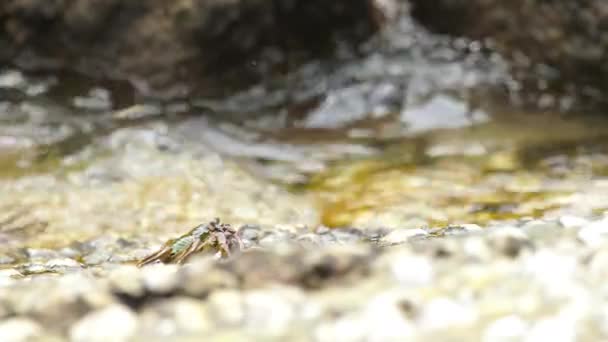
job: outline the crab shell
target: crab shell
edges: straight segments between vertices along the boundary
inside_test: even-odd
[[[219,251],[223,257],[229,257],[232,249],[236,246],[239,250],[243,250],[243,243],[239,236],[237,231],[228,224],[221,224],[218,218],[207,224],[202,224],[194,228],[188,233],[176,239],[172,239],[166,242],[159,250],[143,259],[136,264],[139,267],[158,261],[165,263],[175,262],[181,264],[191,255],[207,249],[211,249]]]

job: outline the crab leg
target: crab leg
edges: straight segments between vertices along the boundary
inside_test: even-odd
[[[230,249],[227,242],[226,237],[223,235],[218,235],[216,238],[217,243],[219,248],[223,255],[227,256],[225,257],[230,257]]]
[[[201,244],[201,240],[196,239],[187,249],[185,249],[175,256],[174,260],[177,264],[181,264],[192,254],[198,249]]]
[[[170,242],[166,243],[161,249],[154,253],[146,257],[137,263],[137,267],[141,267],[155,261],[164,259],[168,256],[170,255],[172,248],[171,246],[172,242],[171,240]]]

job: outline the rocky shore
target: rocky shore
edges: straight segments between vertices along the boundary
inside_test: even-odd
[[[529,220],[482,228],[475,225],[454,226],[444,230],[439,238],[433,230],[408,228],[380,231],[317,228],[312,231],[292,226],[242,226],[241,232],[247,248],[241,255],[225,262],[218,262],[211,256],[200,256],[184,267],[158,264],[139,268],[124,263],[142,254],[142,249],[114,249],[112,260],[92,262],[79,247],[57,250],[26,249],[28,259],[19,267],[0,271],[0,338],[4,341],[58,341],[68,338],[73,341],[140,341],[154,339],[228,341],[250,340],[345,341],[373,340],[378,341],[411,340],[547,341],[559,335],[563,341],[593,341],[608,338],[608,302],[599,295],[605,291],[605,279],[608,266],[608,219],[601,217],[592,220],[571,216],[563,216],[556,220]],[[116,246],[134,246],[138,242],[114,240]]]

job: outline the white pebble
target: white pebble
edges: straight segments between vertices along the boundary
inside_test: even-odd
[[[366,341],[401,341],[409,339],[413,336],[415,330],[412,322],[406,319],[404,312],[398,306],[398,302],[399,298],[395,298],[391,293],[383,294],[371,299],[364,313],[364,323],[367,329]]]
[[[483,339],[484,342],[500,342],[521,341],[525,335],[528,329],[528,324],[518,316],[514,315],[510,315],[496,320],[489,325],[484,332]]]
[[[527,342],[544,342],[548,341],[555,342],[572,342],[576,341],[575,322],[569,322],[556,318],[548,318],[539,321],[533,326],[524,341]]]
[[[167,293],[174,289],[178,283],[178,274],[179,267],[176,265],[154,264],[142,269],[142,280],[145,288],[153,292],[162,293]]]
[[[396,229],[388,233],[386,236],[382,237],[381,242],[387,244],[398,244],[407,242],[411,238],[417,236],[425,236],[429,233],[421,229],[417,228],[415,229]]]
[[[136,331],[138,326],[137,317],[130,309],[123,305],[115,304],[105,308],[89,313],[73,325],[70,331],[70,340],[75,341],[91,342],[98,341],[126,341],[132,337]]]
[[[245,295],[244,299],[245,317],[245,325],[248,330],[256,334],[267,336],[279,336],[287,332],[296,318],[295,309],[288,292],[280,289],[274,291],[270,290],[263,290],[253,291]]]
[[[559,222],[562,227],[567,228],[579,228],[584,226],[588,224],[590,222],[589,221],[583,218],[575,216],[569,215],[564,215],[559,218]]]
[[[433,265],[429,259],[421,256],[414,256],[403,253],[404,254],[392,255],[391,258],[391,270],[396,279],[404,286],[413,287],[425,286],[432,283],[434,276]]]
[[[25,318],[9,318],[0,323],[0,341],[8,341],[12,342],[25,341],[29,341],[42,334],[42,330],[41,326],[37,323],[29,319]]]
[[[578,233],[578,238],[582,241],[589,246],[593,247],[597,247],[602,244],[602,240],[608,237],[608,218],[604,218],[604,219],[592,222],[589,224],[584,226]]]
[[[448,298],[437,298],[428,303],[424,308],[419,321],[424,329],[431,330],[470,325],[477,320],[478,315],[473,307],[458,303]]]

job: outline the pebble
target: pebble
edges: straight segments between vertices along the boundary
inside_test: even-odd
[[[114,304],[105,308],[90,312],[74,324],[70,330],[70,339],[76,342],[81,341],[85,342],[104,341],[128,341],[136,333],[138,325],[137,316],[128,307],[118,304]]]
[[[0,265],[3,264],[11,264],[15,262],[16,260],[16,259],[10,256],[4,255],[0,255]]]
[[[432,300],[423,307],[421,314],[421,316],[418,321],[422,329],[428,330],[443,329],[456,326],[466,326],[471,324],[477,320],[477,313],[475,307],[457,302],[451,299],[442,297],[443,298],[437,298]]]
[[[603,240],[608,236],[608,218],[603,218],[603,219],[592,222],[584,226],[579,230],[578,234],[578,238],[583,242],[589,246],[593,247],[597,247],[602,244]]]
[[[382,244],[393,245],[405,243],[410,239],[416,237],[420,237],[427,236],[428,232],[422,229],[417,228],[415,229],[396,229],[389,232],[388,234],[381,238],[379,242]]]
[[[522,341],[526,334],[528,329],[528,324],[517,315],[511,315],[497,319],[488,325],[483,334],[483,342],[513,342]]]
[[[28,318],[14,317],[15,318],[10,318],[0,322],[0,341],[9,342],[30,341],[43,335],[43,328],[37,323]]]
[[[18,271],[14,269],[0,269],[0,287],[7,286],[15,283],[17,279],[23,276],[23,274]]]
[[[522,249],[530,246],[529,238],[526,233],[519,228],[513,227],[502,227],[498,228],[494,228],[490,233],[489,239],[496,250],[505,255],[511,257],[517,257]]]
[[[62,268],[67,269],[72,268],[76,268],[78,269],[83,267],[80,263],[73,259],[63,257],[65,258],[56,258],[49,260],[45,263],[46,266],[52,268]]]
[[[565,321],[556,317],[552,317],[550,318],[546,318],[539,321],[534,324],[527,335],[524,339],[525,342],[543,342],[547,341],[556,342],[577,342],[575,326],[575,322],[571,322]]]
[[[390,255],[390,265],[392,273],[400,284],[407,287],[418,287],[428,285],[432,283],[434,276],[433,265],[428,258],[421,256],[416,256],[405,253],[400,253],[399,255]]]
[[[210,331],[212,321],[209,316],[206,307],[201,301],[184,297],[177,297],[149,307],[141,314],[140,321],[140,331],[142,335],[159,336],[169,336],[177,334],[203,334]]]
[[[179,282],[179,276],[178,271],[180,269],[178,265],[170,264],[154,264],[143,267],[141,272],[143,285],[149,291],[155,293],[169,293],[177,287]]]
[[[416,331],[413,322],[407,319],[404,313],[399,306],[401,298],[389,292],[381,294],[371,299],[366,307],[363,315],[365,319],[361,322],[366,328],[366,341],[402,341],[411,339]]]
[[[559,224],[563,227],[568,229],[573,228],[580,228],[588,224],[589,222],[588,220],[576,216],[568,215],[564,215],[559,218]]]
[[[212,317],[220,324],[227,326],[236,326],[243,322],[245,315],[242,296],[240,292],[235,290],[221,290],[219,291],[215,291],[208,297],[208,304]]]
[[[119,267],[111,271],[108,275],[109,282],[115,293],[127,294],[134,297],[138,297],[143,295],[145,288],[142,280],[141,279],[141,271],[135,266],[126,265],[126,266]]]
[[[246,330],[254,334],[270,337],[278,337],[287,333],[297,318],[295,310],[294,296],[289,289],[277,288],[273,289],[257,290],[246,293],[243,298],[243,302],[245,315],[243,322]]]

